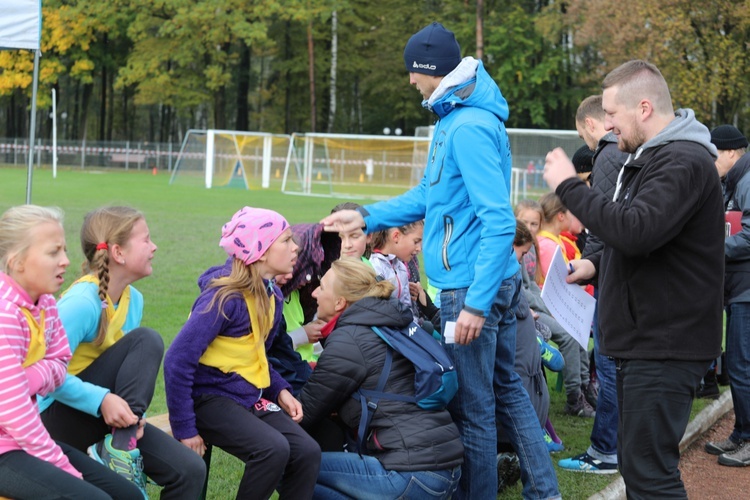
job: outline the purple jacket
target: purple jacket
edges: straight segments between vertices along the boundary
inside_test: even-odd
[[[249,409],[260,399],[261,395],[266,399],[276,402],[279,392],[284,389],[292,390],[290,386],[269,364],[271,385],[262,391],[235,373],[224,373],[215,368],[200,364],[199,359],[216,336],[240,337],[248,334],[251,330],[248,309],[243,297],[239,296],[228,298],[224,305],[225,318],[216,307],[204,313],[218,288],[207,289],[212,279],[229,275],[231,271],[231,258],[223,265],[210,268],[197,279],[201,292],[194,304],[190,316],[168,349],[164,362],[164,372],[166,396],[170,422],[174,438],[185,439],[198,435],[194,410],[194,398],[203,394],[212,394],[226,397]],[[267,350],[271,345],[282,316],[282,298],[280,290],[274,285],[275,312],[274,325],[265,344]]]

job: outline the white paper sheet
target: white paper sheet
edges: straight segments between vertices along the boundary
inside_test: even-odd
[[[451,344],[455,343],[455,332],[456,322],[446,322],[445,328],[443,336],[446,344]]]
[[[584,349],[588,350],[589,337],[595,308],[596,300],[577,284],[568,284],[565,280],[570,270],[566,264],[559,247],[556,250],[547,273],[541,295],[543,301],[552,315],[559,323]]]

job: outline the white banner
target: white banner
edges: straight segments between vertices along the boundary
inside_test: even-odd
[[[0,49],[23,49],[36,50],[40,49],[41,27],[41,0],[0,0]]]

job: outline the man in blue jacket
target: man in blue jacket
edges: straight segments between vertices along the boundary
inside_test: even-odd
[[[438,115],[427,166],[421,183],[399,197],[352,211],[339,211],[322,220],[328,231],[343,231],[364,227],[371,232],[424,219],[424,264],[430,283],[440,289],[442,331],[446,333],[446,323],[455,322],[455,342],[446,345],[458,372],[460,389],[449,408],[460,430],[466,452],[458,498],[495,499],[497,486],[495,417],[505,430],[520,458],[525,498],[553,498],[559,496],[556,478],[534,410],[514,368],[516,324],[513,308],[517,302],[521,277],[512,246],[516,225],[510,201],[511,153],[504,123],[508,116],[508,106],[498,87],[483,67],[482,62],[470,57],[461,59],[460,48],[453,34],[438,23],[433,23],[410,38],[404,50],[405,65],[410,74],[410,81],[423,96],[423,106]]]

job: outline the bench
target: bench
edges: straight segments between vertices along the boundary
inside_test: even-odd
[[[147,416],[147,423],[172,436],[171,426],[169,422],[169,417],[168,413],[152,416]],[[203,456],[206,467],[206,479],[204,485],[202,494],[200,499],[205,500],[207,495],[207,489],[210,470],[210,466],[212,451],[212,445],[206,443],[206,451]],[[2,500],[1,496],[0,500]]]
[[[113,163],[138,164],[139,166],[144,163],[145,163],[147,158],[145,154],[135,154],[117,153],[113,153],[110,158],[110,162]]]

